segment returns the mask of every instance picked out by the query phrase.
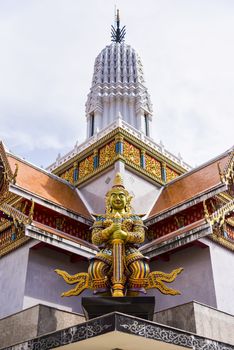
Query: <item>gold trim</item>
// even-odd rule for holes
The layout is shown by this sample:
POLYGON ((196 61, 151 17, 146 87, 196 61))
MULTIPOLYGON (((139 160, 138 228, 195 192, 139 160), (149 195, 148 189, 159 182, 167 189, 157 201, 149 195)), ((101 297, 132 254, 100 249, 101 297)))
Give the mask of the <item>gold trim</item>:
MULTIPOLYGON (((184 168, 171 160, 164 155, 160 153, 146 144, 142 141, 130 134, 125 130, 119 127, 114 130, 95 142, 80 153, 75 156, 52 171, 55 174, 59 176, 70 168, 75 161, 79 161, 80 162, 90 155, 93 155, 95 149, 99 149, 101 146, 105 146, 108 142, 117 140, 115 138, 121 138, 121 140, 132 141, 133 146, 146 150, 147 154, 153 157, 158 161, 162 163, 166 163, 174 172, 179 172, 178 176, 186 172, 184 168)), ((149 174, 147 171, 147 177, 149 174)), ((82 183, 84 179, 83 177, 82 183)), ((78 182, 79 184, 79 179, 78 182)))
POLYGON ((34 202, 32 199, 32 203, 29 213, 27 220, 27 224, 31 224, 33 219, 34 213, 34 202))
POLYGON ((233 217, 226 219, 227 224, 233 227, 234 227, 234 217, 233 217))
POLYGON ((15 170, 13 175, 12 176, 11 181, 14 185, 16 182, 16 180, 18 172, 19 167, 17 163, 15 163, 15 170))
POLYGON ((2 162, 4 168, 3 173, 4 176, 3 181, 2 187, 0 190, 0 203, 8 202, 12 200, 15 196, 9 192, 9 184, 11 183, 15 184, 18 171, 18 164, 14 164, 16 165, 14 174, 13 174, 9 164, 5 150, 2 142, 0 142, 0 158, 2 162))
POLYGON ((216 196, 221 202, 225 204, 231 201, 233 197, 229 194, 227 192, 223 192, 221 193, 216 195, 216 196))
POLYGON ((95 176, 115 163, 115 161, 119 160, 120 156, 119 155, 115 155, 117 156, 110 161, 95 169, 94 169, 92 173, 88 174, 80 179, 74 183, 74 186, 78 186, 89 180, 91 178, 95 176))
POLYGON ((219 230, 223 230, 226 220, 226 218, 225 218, 227 214, 234 210, 234 200, 231 201, 227 203, 212 214, 209 214, 205 201, 203 203, 206 221, 213 227, 217 227, 216 228, 220 233, 221 234, 213 233, 208 237, 225 247, 233 251, 234 249, 234 242, 231 242, 223 236, 223 232, 219 230))
POLYGON ((139 172, 140 172, 150 178, 156 182, 161 185, 163 185, 166 183, 160 178, 159 178, 156 176, 152 174, 151 174, 146 170, 140 166, 137 165, 127 160, 125 160, 125 163, 129 166, 135 169, 139 172))
POLYGON ((231 242, 222 236, 218 235, 217 235, 213 233, 213 234, 210 235, 209 238, 214 241, 218 243, 228 249, 232 251, 234 251, 234 243, 231 242))
POLYGON ((208 220, 213 227, 216 224, 218 224, 219 227, 222 227, 224 225, 225 221, 225 217, 229 212, 234 210, 234 200, 232 200, 220 208, 215 212, 209 216, 208 220))
POLYGON ((7 254, 23 245, 24 244, 31 239, 29 238, 31 237, 22 236, 24 237, 22 237, 15 241, 9 244, 9 245, 2 249, 0 249, 0 257, 2 257, 7 254))
POLYGON ((1 224, 3 225, 0 225, 0 233, 4 231, 10 227, 11 227, 13 223, 8 221, 1 224))
POLYGON ((0 157, 3 163, 5 169, 4 169, 9 179, 13 177, 13 174, 8 161, 6 152, 4 146, 2 142, 0 142, 0 157))
POLYGON ((24 214, 15 208, 11 206, 6 203, 2 203, 1 205, 0 203, 0 210, 4 212, 6 214, 13 218, 13 221, 16 226, 16 222, 18 222, 20 224, 27 224, 29 219, 29 217, 28 217, 24 214))
POLYGON ((99 148, 99 146, 103 146, 113 139, 114 142, 114 136, 117 134, 116 129, 115 129, 107 135, 103 136, 104 137, 99 140, 98 140, 81 152, 72 158, 68 160, 64 163, 60 165, 55 169, 51 172, 53 173, 59 176, 60 176, 60 174, 64 172, 70 168, 72 163, 77 162, 75 161, 80 162, 86 158, 87 157, 93 154, 93 150, 96 148, 99 148))
POLYGON ((217 166, 218 166, 220 177, 222 182, 228 185, 229 183, 233 184, 234 180, 234 152, 233 150, 230 154, 229 160, 228 161, 223 171, 222 171, 220 166, 220 162, 218 162, 217 166))

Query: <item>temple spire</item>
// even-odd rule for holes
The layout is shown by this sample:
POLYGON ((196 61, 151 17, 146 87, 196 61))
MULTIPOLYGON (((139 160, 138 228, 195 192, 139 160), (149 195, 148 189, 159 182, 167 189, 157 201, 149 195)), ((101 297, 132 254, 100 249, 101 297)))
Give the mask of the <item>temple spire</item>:
POLYGON ((126 32, 125 26, 122 28, 120 28, 120 22, 119 9, 117 9, 116 20, 116 26, 111 25, 111 40, 114 42, 120 43, 124 41, 124 39, 126 32))
POLYGON ((86 103, 87 131, 87 138, 91 137, 100 131, 106 128, 115 121, 119 123, 127 123, 134 128, 139 130, 147 136, 150 136, 150 123, 152 119, 152 107, 149 94, 145 84, 143 70, 143 66, 140 58, 136 51, 129 45, 124 42, 125 28, 120 26, 119 10, 115 12, 115 23, 112 27, 112 43, 104 48, 97 57, 95 61, 94 70, 91 88, 86 103))

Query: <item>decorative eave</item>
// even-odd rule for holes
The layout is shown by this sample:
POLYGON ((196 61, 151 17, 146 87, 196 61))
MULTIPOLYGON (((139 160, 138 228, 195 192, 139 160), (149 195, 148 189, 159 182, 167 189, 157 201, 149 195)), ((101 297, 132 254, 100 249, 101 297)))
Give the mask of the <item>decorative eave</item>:
POLYGON ((209 223, 212 227, 212 234, 210 237, 212 240, 233 251, 234 251, 234 241, 232 241, 226 237, 224 235, 224 228, 226 219, 228 215, 233 215, 234 213, 234 199, 224 205, 216 211, 211 214, 210 215, 207 208, 205 202, 203 203, 205 212, 205 218, 208 224, 209 223))
POLYGON ((213 226, 217 225, 220 227, 224 226, 225 218, 227 215, 228 214, 234 212, 234 198, 233 200, 227 203, 216 211, 209 215, 205 202, 204 201, 205 213, 206 213, 205 217, 207 221, 208 222, 213 226))
POLYGON ((218 162, 219 171, 221 179, 221 181, 227 185, 233 184, 234 182, 234 149, 230 154, 229 160, 226 166, 223 171, 221 169, 218 162))
POLYGON ((223 236, 219 235, 215 233, 214 233, 210 235, 209 238, 210 239, 224 247, 232 251, 234 251, 234 243, 229 241, 230 240, 228 240, 223 236))
POLYGON ((0 206, 0 210, 13 219, 14 225, 18 225, 17 224, 21 225, 21 224, 25 225, 31 222, 32 218, 33 212, 34 203, 32 203, 32 206, 30 210, 30 214, 31 215, 27 216, 15 208, 10 205, 6 203, 1 203, 0 206))
POLYGON ((27 198, 25 199, 33 200, 41 205, 63 214, 88 225, 92 224, 92 218, 86 203, 78 189, 67 181, 36 166, 12 154, 8 153, 7 156, 7 161, 9 164, 11 169, 14 169, 14 165, 16 165, 16 170, 12 181, 8 181, 8 192, 15 197, 27 198))
MULTIPOLYGON (((228 150, 217 157, 184 174, 165 184, 160 195, 156 200, 146 220, 147 226, 154 224, 168 217, 197 204, 207 199, 221 194, 229 190, 228 184, 222 181, 220 170, 225 168, 229 162, 232 150, 228 150)), ((231 192, 229 194, 231 197, 231 192)))
POLYGON ((200 220, 181 228, 166 235, 158 238, 142 246, 140 250, 143 254, 151 258, 173 250, 197 240, 208 235, 212 234, 212 228, 209 222, 208 224, 204 218, 200 220))
POLYGON ((28 242, 30 239, 30 237, 27 237, 23 235, 20 238, 13 242, 9 245, 5 247, 0 249, 0 258, 1 258, 11 252, 17 249, 28 242))
POLYGON ((56 204, 55 203, 48 200, 37 195, 22 188, 17 185, 10 184, 10 186, 9 190, 13 193, 17 195, 41 205, 54 211, 78 221, 87 225, 90 226, 92 225, 92 220, 90 220, 66 208, 56 204))
POLYGON ((27 242, 31 238, 25 237, 24 233, 25 229, 25 225, 31 223, 33 214, 34 203, 32 201, 32 205, 28 217, 23 213, 11 205, 7 203, 0 203, 0 211, 6 215, 10 220, 3 224, 0 228, 0 232, 4 232, 4 237, 5 235, 3 246, 1 243, 0 250, 0 257, 5 255, 18 248, 27 242), (11 238, 13 234, 14 238, 12 240, 11 238))
POLYGON ((162 186, 169 178, 166 180, 162 174, 164 169, 168 166, 174 174, 176 176, 183 174, 186 170, 182 161, 165 150, 162 145, 158 145, 149 138, 120 119, 119 119, 106 129, 95 135, 84 144, 86 145, 80 145, 75 151, 60 159, 49 168, 52 171, 57 175, 66 178, 67 175, 73 185, 78 187, 81 186, 101 173, 112 166, 118 160, 125 162, 128 166, 144 176, 157 185, 162 186), (117 144, 123 142, 127 142, 136 148, 138 153, 140 152, 138 163, 130 160, 126 154, 121 154, 116 150, 117 144), (115 143, 115 149, 110 159, 103 164, 99 164, 96 160, 101 149, 113 142, 115 143), (144 166, 141 159, 146 155, 148 157, 152 157, 155 161, 160 163, 161 168, 161 172, 159 175, 154 173, 144 166), (84 175, 80 176, 80 167, 83 162, 87 162, 89 167, 90 167, 84 175), (78 179, 74 180, 74 168, 79 174, 78 179), (97 162, 92 164, 93 161, 97 162))
POLYGON ((5 148, 2 141, 0 141, 0 158, 2 161, 4 165, 4 174, 5 172, 6 176, 8 179, 12 179, 13 175, 13 173, 10 167, 7 157, 6 153, 5 148))
POLYGON ((18 172, 18 168, 16 164, 14 174, 12 171, 8 161, 6 152, 4 146, 2 142, 0 142, 0 163, 2 163, 3 169, 1 170, 0 171, 2 171, 1 176, 2 174, 2 181, 0 191, 0 203, 3 203, 8 201, 12 199, 12 196, 9 191, 9 184, 11 183, 15 183, 17 174, 18 172))
POLYGON ((77 147, 76 150, 73 150, 63 157, 60 158, 58 164, 54 163, 47 168, 55 174, 59 174, 64 171, 71 167, 74 163, 84 158, 88 155, 92 154, 93 150, 98 148, 106 143, 112 139, 116 134, 120 134, 133 142, 137 146, 146 150, 151 154, 155 156, 160 161, 168 163, 172 168, 182 173, 186 172, 188 170, 192 168, 189 165, 165 149, 163 146, 156 143, 150 138, 146 136, 141 132, 122 120, 123 119, 118 119, 111 124, 105 129, 96 134, 85 142, 77 147))
POLYGON ((83 240, 65 233, 61 231, 35 221, 25 227, 25 234, 26 236, 43 242, 56 247, 60 248, 64 250, 84 257, 89 259, 95 256, 99 249, 94 245, 83 240))
POLYGON ((109 344, 110 349, 122 349, 129 350, 133 348, 134 343, 134 350, 156 349, 159 350, 182 350, 187 349, 202 350, 233 350, 233 346, 225 343, 200 336, 192 333, 139 318, 115 312, 75 325, 71 327, 25 341, 7 348, 9 350, 35 349, 40 350, 48 350, 52 348, 72 350, 72 349, 87 350, 100 350, 107 349, 106 344, 109 344))
POLYGON ((227 185, 222 183, 217 186, 211 189, 208 189, 205 193, 201 193, 197 196, 190 199, 189 200, 177 205, 154 216, 145 219, 145 225, 148 227, 158 222, 178 213, 191 207, 203 201, 227 190, 227 185))

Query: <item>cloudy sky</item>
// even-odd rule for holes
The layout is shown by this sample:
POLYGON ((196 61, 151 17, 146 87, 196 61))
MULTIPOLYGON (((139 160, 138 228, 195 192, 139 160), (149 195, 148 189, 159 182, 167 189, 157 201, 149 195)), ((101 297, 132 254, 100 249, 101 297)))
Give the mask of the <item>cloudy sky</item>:
POLYGON ((38 165, 46 166, 53 162, 59 152, 63 154, 70 150, 77 141, 82 142, 85 138, 85 103, 91 82, 95 57, 110 41, 110 27, 113 22, 115 3, 121 10, 121 22, 127 26, 126 42, 135 48, 142 58, 146 81, 154 108, 153 135, 158 143, 161 139, 168 150, 176 154, 180 152, 184 160, 194 166, 204 162, 233 146, 234 113, 234 0, 54 0, 0 0, 0 137, 11 151, 38 165))

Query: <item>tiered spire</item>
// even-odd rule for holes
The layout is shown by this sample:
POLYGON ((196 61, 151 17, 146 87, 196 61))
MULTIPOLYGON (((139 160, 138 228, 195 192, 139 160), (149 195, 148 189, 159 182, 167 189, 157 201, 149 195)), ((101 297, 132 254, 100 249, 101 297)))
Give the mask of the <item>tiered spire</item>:
POLYGON ((105 128, 117 119, 120 118, 128 124, 149 136, 149 126, 152 114, 152 107, 149 94, 145 85, 142 62, 139 56, 133 48, 129 45, 125 44, 124 37, 126 32, 125 27, 120 28, 120 23, 119 10, 117 10, 116 21, 116 27, 112 26, 112 44, 103 49, 97 57, 95 61, 93 78, 91 87, 86 104, 87 130, 87 137, 91 137, 97 132, 105 128))

